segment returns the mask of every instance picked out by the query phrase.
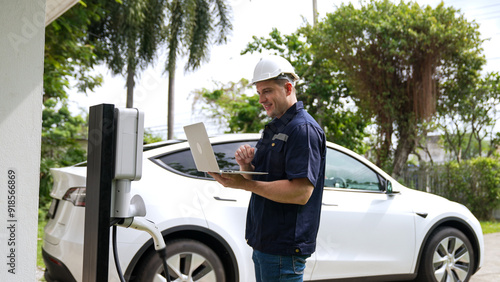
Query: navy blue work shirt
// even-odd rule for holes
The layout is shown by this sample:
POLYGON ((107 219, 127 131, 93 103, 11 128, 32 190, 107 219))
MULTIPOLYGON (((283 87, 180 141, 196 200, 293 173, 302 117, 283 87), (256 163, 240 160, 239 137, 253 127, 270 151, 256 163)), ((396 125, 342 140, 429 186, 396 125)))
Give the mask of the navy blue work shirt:
POLYGON ((265 128, 261 138, 256 145, 257 149, 252 163, 255 167, 255 171, 264 171, 270 173, 266 175, 254 175, 252 179, 262 181, 271 181, 287 179, 306 178, 314 185, 314 190, 308 202, 304 205, 279 203, 252 193, 247 214, 246 235, 247 243, 256 250, 269 254, 282 255, 309 255, 315 251, 317 233, 319 226, 324 179, 326 146, 326 139, 323 131, 317 123, 303 108, 303 103, 299 101, 291 107, 287 111, 281 118, 277 118, 270 122, 265 128))

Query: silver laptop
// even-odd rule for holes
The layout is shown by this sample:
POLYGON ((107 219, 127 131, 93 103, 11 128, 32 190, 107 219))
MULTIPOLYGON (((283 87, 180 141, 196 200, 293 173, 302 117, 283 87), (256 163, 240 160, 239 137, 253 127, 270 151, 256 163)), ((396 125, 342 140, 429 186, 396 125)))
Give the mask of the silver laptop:
POLYGON ((239 171, 229 170, 220 170, 219 166, 216 159, 211 143, 210 143, 206 129, 203 123, 202 122, 190 125, 184 127, 184 131, 186 135, 197 170, 203 172, 210 172, 230 174, 269 174, 266 172, 239 171))

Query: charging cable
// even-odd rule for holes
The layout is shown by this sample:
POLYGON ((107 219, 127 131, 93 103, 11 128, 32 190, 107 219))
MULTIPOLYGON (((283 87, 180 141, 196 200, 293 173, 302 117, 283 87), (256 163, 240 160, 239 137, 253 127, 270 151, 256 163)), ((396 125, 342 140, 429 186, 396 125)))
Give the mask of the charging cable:
POLYGON ((122 271, 119 261, 117 250, 117 242, 116 240, 117 226, 113 224, 112 227, 112 238, 113 254, 115 265, 117 272, 119 278, 121 282, 125 282, 125 280, 122 271))
MULTIPOLYGON (((132 228, 148 232, 152 236, 154 243, 156 252, 157 252, 161 259, 167 281, 167 282, 171 282, 167 262, 167 258, 166 245, 163 237, 161 233, 156 226, 154 222, 141 217, 132 217, 121 220, 117 223, 115 225, 127 228, 132 228)), ((118 263, 117 269, 120 273, 118 259, 116 254, 115 257, 115 263, 118 263)), ((113 235, 113 240, 115 240, 116 233, 113 235)), ((113 248, 117 248, 115 246, 115 242, 113 248)), ((114 229, 114 234, 116 231, 114 229)))

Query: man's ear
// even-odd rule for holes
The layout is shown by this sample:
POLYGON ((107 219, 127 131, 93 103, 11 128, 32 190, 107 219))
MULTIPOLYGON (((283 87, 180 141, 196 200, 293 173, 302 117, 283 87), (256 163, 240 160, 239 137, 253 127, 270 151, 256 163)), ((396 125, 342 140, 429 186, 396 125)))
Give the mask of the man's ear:
POLYGON ((290 82, 287 82, 285 85, 285 89, 287 93, 285 94, 289 95, 291 94, 293 86, 292 85, 290 82))

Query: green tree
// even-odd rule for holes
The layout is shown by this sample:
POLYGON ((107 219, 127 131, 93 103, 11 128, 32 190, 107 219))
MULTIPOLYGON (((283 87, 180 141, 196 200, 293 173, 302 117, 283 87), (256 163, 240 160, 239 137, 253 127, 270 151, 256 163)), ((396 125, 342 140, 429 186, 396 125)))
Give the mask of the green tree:
POLYGON ((106 0, 93 0, 79 3, 45 28, 44 73, 44 91, 43 93, 44 101, 51 98, 55 98, 60 100, 67 99, 67 89, 72 86, 70 81, 75 81, 75 86, 80 92, 85 92, 101 85, 102 81, 102 76, 92 74, 93 67, 101 62, 95 45, 91 44, 88 39, 89 23, 98 19, 103 12, 103 6, 101 2, 106 0))
POLYGON ((436 110, 436 101, 442 98, 441 83, 453 78, 462 76, 463 62, 468 62, 471 70, 479 70, 485 61, 481 51, 481 41, 477 24, 466 20, 456 9, 440 4, 434 9, 429 6, 420 6, 416 3, 401 2, 397 5, 387 0, 373 1, 364 4, 358 9, 351 4, 342 4, 322 22, 318 23, 317 28, 310 27, 311 33, 309 38, 315 55, 330 61, 339 68, 340 72, 349 86, 360 110, 374 119, 378 130, 377 146, 374 151, 377 164, 383 167, 397 177, 406 163, 408 156, 415 148, 420 135, 425 134, 427 125, 436 110), (393 135, 397 136, 397 148, 393 151, 393 135), (391 164, 389 159, 393 156, 391 164))
POLYGON ((273 29, 267 38, 254 37, 242 54, 266 51, 288 59, 301 79, 296 85, 298 99, 303 101, 306 109, 318 122, 325 131, 327 139, 362 154, 366 150, 363 144, 363 140, 367 135, 364 130, 369 125, 369 120, 363 117, 357 110, 352 99, 350 99, 350 90, 343 81, 336 75, 340 70, 329 60, 317 57, 312 51, 312 45, 307 36, 312 30, 305 27, 290 35, 282 35, 277 29, 273 29))
POLYGON ((500 103, 500 75, 497 73, 490 73, 482 78, 477 78, 477 75, 469 76, 470 82, 464 86, 464 79, 458 80, 449 80, 444 83, 445 93, 451 93, 454 95, 446 95, 446 99, 440 99, 438 106, 438 123, 443 134, 443 139, 445 147, 459 163, 464 159, 469 159, 483 156, 483 144, 485 139, 489 139, 490 143, 486 145, 485 156, 491 156, 496 149, 498 142, 498 136, 494 132, 494 128, 498 119, 498 111, 497 107, 500 103))
POLYGON ((90 29, 89 37, 94 44, 100 46, 101 51, 100 56, 104 58, 107 65, 114 75, 123 75, 126 79, 127 97, 126 108, 133 108, 133 103, 135 80, 142 70, 148 67, 154 60, 156 53, 165 37, 165 27, 167 0, 123 0, 121 1, 108 1, 105 6, 98 20, 93 22, 90 29))
POLYGON ((165 70, 168 74, 169 85, 168 88, 168 112, 167 139, 173 139, 174 115, 174 105, 175 73, 177 61, 180 55, 187 54, 188 60, 184 70, 188 71, 197 69, 204 62, 208 60, 210 44, 222 44, 226 42, 228 34, 232 28, 229 18, 230 14, 230 9, 225 0, 173 0, 168 3, 168 11, 170 15, 169 25, 167 27, 167 59, 165 70))

